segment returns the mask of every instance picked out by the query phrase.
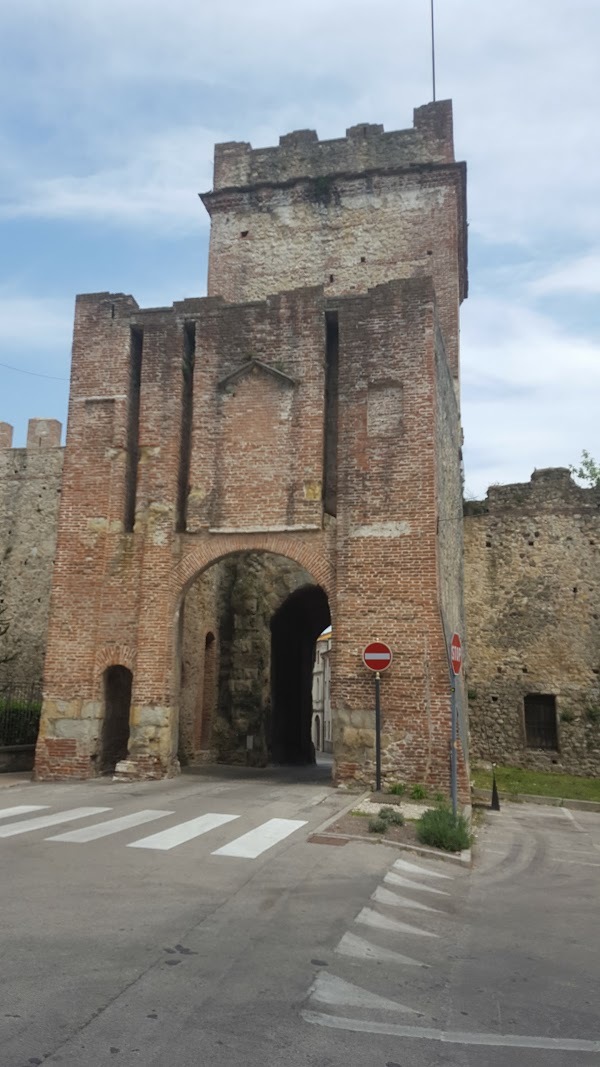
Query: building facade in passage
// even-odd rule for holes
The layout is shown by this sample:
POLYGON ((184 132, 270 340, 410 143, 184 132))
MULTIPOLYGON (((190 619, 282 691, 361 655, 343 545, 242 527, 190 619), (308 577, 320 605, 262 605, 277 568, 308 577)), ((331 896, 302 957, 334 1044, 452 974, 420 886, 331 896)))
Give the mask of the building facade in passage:
MULTIPOLYGON (((465 166, 454 159, 451 103, 439 102, 416 109, 413 128, 388 134, 373 124, 353 127, 339 140, 320 142, 311 130, 283 136, 278 147, 258 150, 239 143, 216 146, 213 190, 202 197, 211 217, 208 296, 142 310, 131 296, 106 292, 77 297, 69 411, 44 679, 44 703, 36 760, 38 778, 88 777, 114 767, 137 777, 174 774, 182 763, 218 754, 235 762, 311 761, 311 676, 316 636, 334 619, 336 639, 331 656, 332 743, 336 781, 371 781, 374 761, 372 686, 360 659, 367 640, 384 638, 398 653, 384 681, 383 774, 448 787, 450 702, 448 634, 463 629, 461 432, 458 399, 458 309, 467 292, 465 166), (264 601, 263 565, 271 569, 279 560, 285 573, 277 600, 264 601)), ((460 761, 461 790, 468 788, 465 750, 460 761)))

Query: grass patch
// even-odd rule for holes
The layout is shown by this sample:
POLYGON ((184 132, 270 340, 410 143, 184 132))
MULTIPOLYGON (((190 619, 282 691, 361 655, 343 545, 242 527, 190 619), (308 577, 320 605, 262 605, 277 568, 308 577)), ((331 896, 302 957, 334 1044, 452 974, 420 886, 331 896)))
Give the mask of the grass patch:
POLYGON ((388 794, 395 795, 401 797, 405 795, 407 788, 406 784, 401 782, 397 782, 390 785, 387 790, 388 794))
POLYGON ((461 815, 455 816, 448 807, 438 807, 426 811, 417 822, 416 827, 417 837, 423 844, 451 852, 457 852, 469 848, 471 843, 471 837, 466 819, 461 815))
POLYGON ((409 795, 411 797, 409 798, 415 801, 419 801, 426 800, 428 796, 428 792, 427 787, 421 784, 416 784, 411 787, 409 795))
MULTIPOLYGON (((496 766, 496 777, 498 790, 505 793, 556 797, 564 799, 586 800, 600 802, 600 778, 588 778, 565 774, 536 771, 508 766, 496 766)), ((477 788, 492 790, 492 772, 480 769, 473 771, 472 777, 477 788)))

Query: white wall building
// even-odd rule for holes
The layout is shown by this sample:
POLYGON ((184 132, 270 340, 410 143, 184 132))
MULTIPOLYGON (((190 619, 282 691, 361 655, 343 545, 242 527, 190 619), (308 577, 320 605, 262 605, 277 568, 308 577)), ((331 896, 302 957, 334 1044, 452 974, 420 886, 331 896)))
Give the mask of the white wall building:
POLYGON ((317 639, 313 679, 312 698, 313 706, 312 729, 312 738, 316 751, 332 752, 332 723, 330 693, 330 678, 331 674, 330 655, 332 644, 332 634, 330 629, 323 634, 317 639))

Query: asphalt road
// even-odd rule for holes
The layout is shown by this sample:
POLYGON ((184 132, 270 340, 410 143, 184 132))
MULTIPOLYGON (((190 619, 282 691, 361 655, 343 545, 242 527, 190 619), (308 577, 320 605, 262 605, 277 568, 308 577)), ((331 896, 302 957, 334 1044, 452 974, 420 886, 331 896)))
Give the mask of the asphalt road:
POLYGON ((231 771, 156 783, 24 785, 0 791, 0 1067, 27 1067, 42 1063, 74 1067, 137 1065, 166 1067, 435 1067, 439 1064, 472 1067, 575 1067, 600 1063, 600 892, 600 816, 523 805, 507 806, 480 828, 474 870, 410 855, 382 845, 351 843, 340 847, 309 842, 309 835, 349 801, 324 781, 298 775, 245 775, 231 771))

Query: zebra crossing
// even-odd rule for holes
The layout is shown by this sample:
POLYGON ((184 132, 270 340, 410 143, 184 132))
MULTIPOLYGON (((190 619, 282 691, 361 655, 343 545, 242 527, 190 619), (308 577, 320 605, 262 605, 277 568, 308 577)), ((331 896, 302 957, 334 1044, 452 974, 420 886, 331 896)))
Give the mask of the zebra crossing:
MULTIPOLYGON (((429 884, 433 880, 451 884, 456 875, 434 869, 426 860, 419 864, 397 858, 371 896, 370 906, 362 908, 352 921, 359 931, 347 930, 334 948, 335 970, 319 970, 308 990, 301 1017, 308 1025, 363 1035, 380 1035, 399 1040, 451 1044, 477 1049, 477 1058, 481 1048, 560 1051, 583 1053, 600 1053, 600 1040, 514 1033, 468 1031, 464 1029, 442 1029, 436 1025, 439 1009, 435 1006, 435 988, 428 991, 426 973, 435 974, 434 985, 438 983, 444 966, 444 939, 453 917, 447 901, 436 899, 451 896, 449 889, 429 884), (407 891, 435 895, 438 908, 404 895, 407 891), (386 994, 401 987, 401 1000, 386 994), (404 909, 413 923, 397 919, 404 909), (400 950, 406 947, 416 955, 406 956, 400 950)), ((388 1067, 399 1067, 394 1060, 388 1067)), ((478 1058, 467 1062, 479 1063, 478 1058)))
MULTIPOLYGON (((8 839, 31 833, 48 830, 66 824, 110 813, 114 809, 103 806, 86 806, 51 812, 48 805, 18 805, 0 809, 0 839, 8 839)), ((308 821, 297 819, 271 818, 211 850, 210 855, 250 860, 257 858, 305 826, 308 821)), ((125 847, 153 851, 169 851, 226 826, 240 818, 237 814, 207 812, 135 840, 124 842, 125 847)), ((85 844, 133 830, 146 824, 177 815, 173 810, 143 809, 128 814, 107 819, 43 837, 44 842, 85 844)))

